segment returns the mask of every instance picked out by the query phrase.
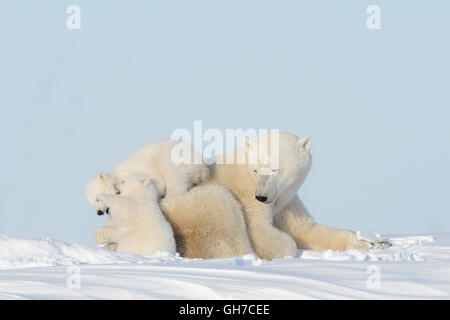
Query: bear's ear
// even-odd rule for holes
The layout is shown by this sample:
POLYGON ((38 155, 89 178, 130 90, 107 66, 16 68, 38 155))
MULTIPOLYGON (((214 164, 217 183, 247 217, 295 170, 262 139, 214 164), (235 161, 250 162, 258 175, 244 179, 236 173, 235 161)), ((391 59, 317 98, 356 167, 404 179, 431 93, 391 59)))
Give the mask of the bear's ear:
POLYGON ((297 150, 299 153, 302 152, 309 152, 311 148, 312 144, 312 139, 310 136, 306 136, 299 139, 298 138, 297 145, 297 150))
POLYGON ((99 179, 104 181, 105 180, 107 179, 108 175, 106 173, 102 172, 100 173, 99 173, 98 177, 99 179))
POLYGON ((143 177, 145 178, 141 178, 140 181, 141 184, 144 185, 144 186, 149 184, 150 180, 148 177, 143 177))

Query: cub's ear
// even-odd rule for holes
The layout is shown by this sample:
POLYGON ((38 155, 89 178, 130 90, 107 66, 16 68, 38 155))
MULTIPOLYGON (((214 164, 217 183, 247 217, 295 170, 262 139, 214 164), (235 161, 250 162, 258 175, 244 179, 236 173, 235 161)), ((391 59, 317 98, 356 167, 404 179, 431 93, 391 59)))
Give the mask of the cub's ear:
POLYGON ((297 145, 297 150, 299 153, 302 152, 309 152, 311 148, 312 144, 312 139, 310 136, 306 136, 299 139, 298 138, 297 145))
POLYGON ((109 177, 108 176, 106 173, 102 172, 98 174, 98 178, 101 180, 105 180, 109 177))
POLYGON ((141 184, 144 185, 144 186, 149 184, 150 180, 148 177, 143 177, 145 178, 141 178, 140 181, 141 184))

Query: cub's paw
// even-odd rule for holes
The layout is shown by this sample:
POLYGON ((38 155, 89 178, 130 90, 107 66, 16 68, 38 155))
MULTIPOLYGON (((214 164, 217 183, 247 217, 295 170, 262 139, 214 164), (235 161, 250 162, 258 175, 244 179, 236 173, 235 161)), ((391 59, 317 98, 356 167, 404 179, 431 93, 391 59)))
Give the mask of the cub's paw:
POLYGON ((93 240, 98 244, 104 244, 110 242, 110 232, 104 227, 100 227, 102 228, 97 229, 95 233, 94 232, 93 240))

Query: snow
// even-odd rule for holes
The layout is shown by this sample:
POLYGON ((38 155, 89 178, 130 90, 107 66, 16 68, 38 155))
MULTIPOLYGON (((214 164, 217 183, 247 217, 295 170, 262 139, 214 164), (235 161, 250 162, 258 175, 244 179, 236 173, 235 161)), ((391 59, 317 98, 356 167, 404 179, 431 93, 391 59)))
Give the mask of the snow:
POLYGON ((118 253, 94 246, 66 243, 50 239, 21 239, 0 235, 0 299, 349 299, 450 299, 450 234, 408 235, 386 237, 394 244, 389 249, 381 250, 339 252, 331 250, 323 252, 299 250, 296 256, 270 261, 261 260, 253 255, 223 259, 187 259, 164 252, 145 257, 131 254, 118 253), (79 288, 72 284, 79 271, 79 288))

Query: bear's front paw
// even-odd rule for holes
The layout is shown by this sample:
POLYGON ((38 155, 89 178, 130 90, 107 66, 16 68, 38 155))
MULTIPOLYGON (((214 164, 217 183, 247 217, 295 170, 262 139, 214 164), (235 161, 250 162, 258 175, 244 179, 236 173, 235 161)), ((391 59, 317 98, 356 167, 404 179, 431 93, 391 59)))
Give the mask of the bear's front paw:
POLYGON ((106 228, 100 228, 94 233, 93 240, 98 244, 104 244, 110 242, 110 238, 105 229, 106 228))

